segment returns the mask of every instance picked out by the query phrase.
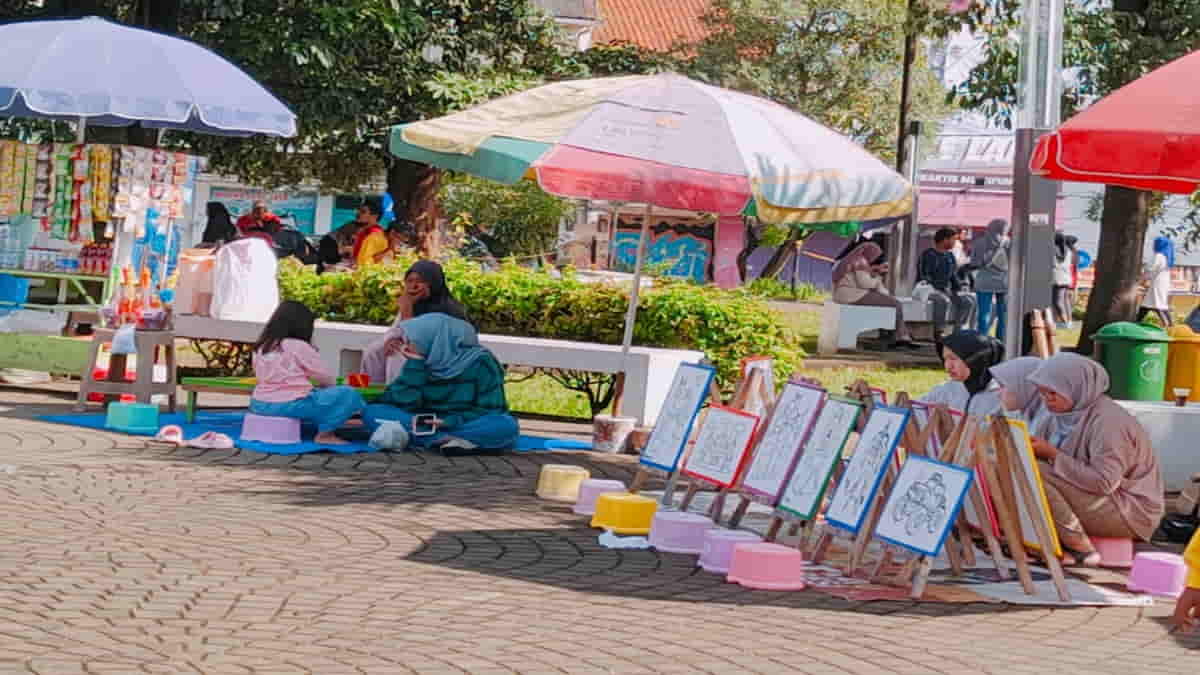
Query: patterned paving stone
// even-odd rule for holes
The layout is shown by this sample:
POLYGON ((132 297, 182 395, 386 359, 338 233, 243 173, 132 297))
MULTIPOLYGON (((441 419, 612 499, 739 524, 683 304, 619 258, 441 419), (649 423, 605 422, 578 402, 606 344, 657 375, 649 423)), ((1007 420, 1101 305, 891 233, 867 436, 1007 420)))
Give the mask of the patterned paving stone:
POLYGON ((463 459, 426 454, 273 458, 255 453, 176 450, 128 437, 39 423, 32 415, 64 409, 64 403, 44 394, 0 388, 0 467, 0 477, 0 673, 1175 673, 1200 673, 1200 639, 1170 634, 1163 623, 1170 606, 1057 609, 980 604, 853 603, 811 592, 777 593, 747 591, 696 569, 690 556, 602 548, 582 518, 532 496, 539 469, 546 463, 579 463, 598 476, 628 479, 633 468, 628 458, 575 453, 544 453, 463 459))

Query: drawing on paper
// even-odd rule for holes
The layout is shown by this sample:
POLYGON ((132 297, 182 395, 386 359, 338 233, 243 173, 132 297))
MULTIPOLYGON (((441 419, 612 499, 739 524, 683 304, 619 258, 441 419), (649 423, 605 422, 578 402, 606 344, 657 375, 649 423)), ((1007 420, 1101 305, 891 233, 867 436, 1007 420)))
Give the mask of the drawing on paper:
POLYGON ((735 483, 747 457, 758 422, 758 417, 735 409, 714 405, 709 410, 691 451, 684 463, 682 471, 685 475, 703 480, 721 487, 730 487, 735 483))
POLYGON ((657 421, 639 460, 641 464, 649 466, 668 472, 674 471, 691 432, 695 418, 706 397, 715 373, 714 368, 693 364, 680 364, 658 416, 657 421))
POLYGON ((816 517, 833 471, 840 460, 845 444, 862 408, 861 404, 840 398, 830 397, 824 403, 809 437, 780 497, 778 507, 804 520, 810 520, 816 517))
MULTIPOLYGON (((1048 529, 1055 549, 1055 555, 1061 556, 1062 552, 1056 529, 1030 439, 1027 425, 1022 421, 1004 417, 1016 451, 1017 459, 1024 469, 1022 473, 1028 482, 1036 502, 1039 513, 1032 515, 1019 494, 1016 499, 1021 528, 1026 547, 1040 551, 1041 547, 1038 541, 1033 518, 1039 517, 1048 529)), ((1013 476, 1013 480, 1020 480, 1022 475, 1013 476)))
POLYGON ((773 503, 779 496, 804 442, 816 418, 825 398, 824 390, 789 382, 785 387, 778 400, 772 417, 755 450, 742 487, 747 491, 771 499, 773 503))
POLYGON ((860 440, 844 472, 826 513, 827 520, 836 527, 857 533, 865 517, 910 416, 910 410, 879 406, 873 410, 861 435, 860 440))
POLYGON ((973 477, 973 471, 956 465, 943 463, 930 458, 914 455, 907 459, 898 476, 884 508, 884 517, 880 519, 875 534, 882 539, 915 552, 931 556, 938 556, 945 539, 953 525, 973 477))

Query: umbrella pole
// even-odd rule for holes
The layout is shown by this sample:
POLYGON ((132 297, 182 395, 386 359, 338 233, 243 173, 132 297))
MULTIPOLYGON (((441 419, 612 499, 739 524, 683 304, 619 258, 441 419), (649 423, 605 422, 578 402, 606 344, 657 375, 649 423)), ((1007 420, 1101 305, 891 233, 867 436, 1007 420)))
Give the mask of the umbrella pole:
POLYGON ((76 144, 85 144, 87 123, 85 117, 79 117, 76 123, 76 144))
MULTIPOLYGON (((627 359, 631 347, 638 306, 646 245, 652 214, 653 205, 647 204, 639 237, 631 293, 626 315, 622 345, 622 369, 617 375, 614 385, 613 416, 620 416, 627 366, 627 359)), ((616 227, 615 219, 611 226, 616 227)))

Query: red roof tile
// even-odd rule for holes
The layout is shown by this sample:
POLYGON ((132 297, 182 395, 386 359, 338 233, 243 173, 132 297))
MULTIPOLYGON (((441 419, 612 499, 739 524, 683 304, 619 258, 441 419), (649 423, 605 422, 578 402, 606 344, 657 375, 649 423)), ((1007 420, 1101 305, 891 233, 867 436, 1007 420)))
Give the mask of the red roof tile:
POLYGON ((705 36, 709 31, 699 18, 709 9, 709 0, 601 0, 602 24, 596 31, 592 41, 597 45, 615 42, 629 42, 649 49, 665 51, 678 42, 693 42, 705 36))

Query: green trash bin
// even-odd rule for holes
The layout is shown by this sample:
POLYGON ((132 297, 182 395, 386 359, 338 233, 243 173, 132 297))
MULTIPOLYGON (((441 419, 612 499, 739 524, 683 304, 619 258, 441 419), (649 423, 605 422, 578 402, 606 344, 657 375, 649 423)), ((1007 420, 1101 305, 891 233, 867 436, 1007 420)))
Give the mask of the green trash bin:
POLYGON ((1109 394, 1113 399, 1146 401, 1162 401, 1166 382, 1169 335, 1161 329, 1150 325, 1128 322, 1116 322, 1105 326, 1092 337, 1097 344, 1098 358, 1108 372, 1111 382, 1109 394))

